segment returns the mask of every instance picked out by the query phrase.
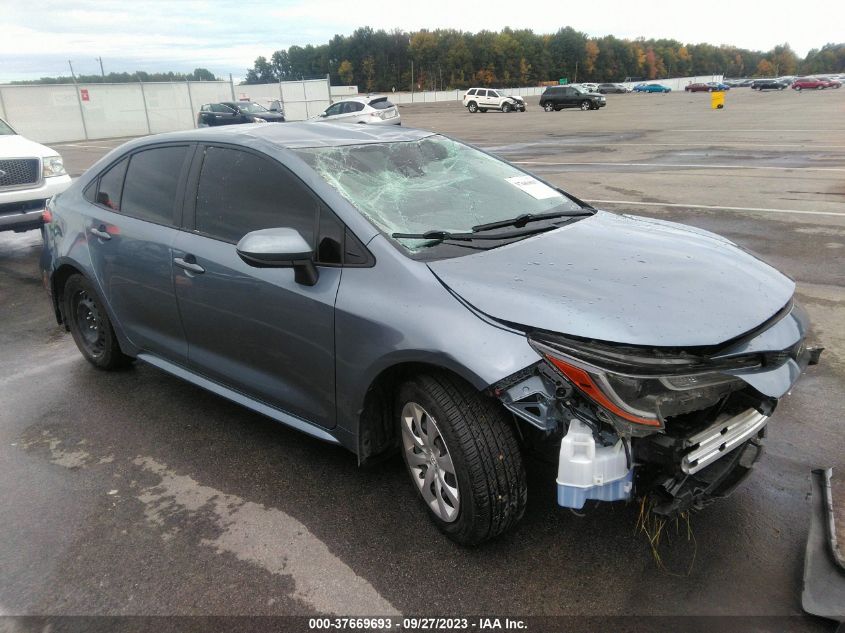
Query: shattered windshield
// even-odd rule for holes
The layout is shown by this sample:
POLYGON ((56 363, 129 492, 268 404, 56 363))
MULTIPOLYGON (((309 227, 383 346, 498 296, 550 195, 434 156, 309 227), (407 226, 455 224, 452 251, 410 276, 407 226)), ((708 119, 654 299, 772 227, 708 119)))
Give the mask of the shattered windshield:
MULTIPOLYGON (((435 229, 455 233, 470 232, 473 226, 510 219, 518 215, 580 210, 580 206, 557 190, 504 162, 465 145, 438 135, 414 141, 300 149, 296 152, 325 180, 380 229, 389 235, 396 233, 424 233, 435 229)), ((398 242, 412 252, 431 246, 431 240, 399 238, 398 242)))

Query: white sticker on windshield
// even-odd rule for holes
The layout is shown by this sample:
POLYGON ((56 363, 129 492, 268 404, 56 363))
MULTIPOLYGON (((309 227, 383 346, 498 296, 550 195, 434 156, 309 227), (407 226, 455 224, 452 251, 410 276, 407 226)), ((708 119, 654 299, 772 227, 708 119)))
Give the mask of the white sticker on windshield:
POLYGON ((560 192, 530 176, 517 176, 506 178, 506 181, 535 198, 536 199, 546 199, 561 196, 560 192))

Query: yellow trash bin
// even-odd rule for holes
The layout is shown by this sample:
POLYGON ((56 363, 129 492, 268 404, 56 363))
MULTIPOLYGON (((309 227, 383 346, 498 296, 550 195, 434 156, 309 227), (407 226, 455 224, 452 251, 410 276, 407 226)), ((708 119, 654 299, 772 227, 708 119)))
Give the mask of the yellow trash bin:
POLYGON ((724 107, 725 95, 725 91, 716 91, 711 93, 711 109, 721 109, 724 107))

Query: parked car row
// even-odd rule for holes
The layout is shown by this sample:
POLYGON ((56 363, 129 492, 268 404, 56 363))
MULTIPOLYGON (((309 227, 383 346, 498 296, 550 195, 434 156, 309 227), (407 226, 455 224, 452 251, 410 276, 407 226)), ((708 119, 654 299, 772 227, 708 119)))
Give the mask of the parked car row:
MULTIPOLYGON (((352 123, 401 125, 401 117, 395 105, 384 96, 368 96, 362 97, 352 97, 335 102, 322 112, 309 120, 352 123)), ((271 100, 269 109, 255 102, 247 101, 210 103, 202 105, 197 117, 197 127, 209 127, 235 124, 285 122, 283 107, 279 100, 271 100)))
POLYGON ((808 77, 782 76, 773 78, 749 79, 725 79, 724 84, 731 88, 748 87, 754 90, 784 90, 788 88, 792 88, 797 90, 814 89, 840 88, 845 76, 820 76, 808 77))
POLYGON ((720 82, 708 82, 704 83, 692 83, 685 86, 684 90, 688 92, 708 92, 725 91, 730 90, 730 85, 720 82))

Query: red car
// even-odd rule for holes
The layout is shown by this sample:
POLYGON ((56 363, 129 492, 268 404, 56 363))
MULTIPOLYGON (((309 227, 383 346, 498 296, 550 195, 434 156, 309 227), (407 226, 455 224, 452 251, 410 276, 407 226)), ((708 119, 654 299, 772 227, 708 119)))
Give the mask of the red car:
POLYGON ((796 90, 811 89, 816 89, 820 90, 828 87, 828 81, 817 78, 797 78, 791 87, 796 90))

